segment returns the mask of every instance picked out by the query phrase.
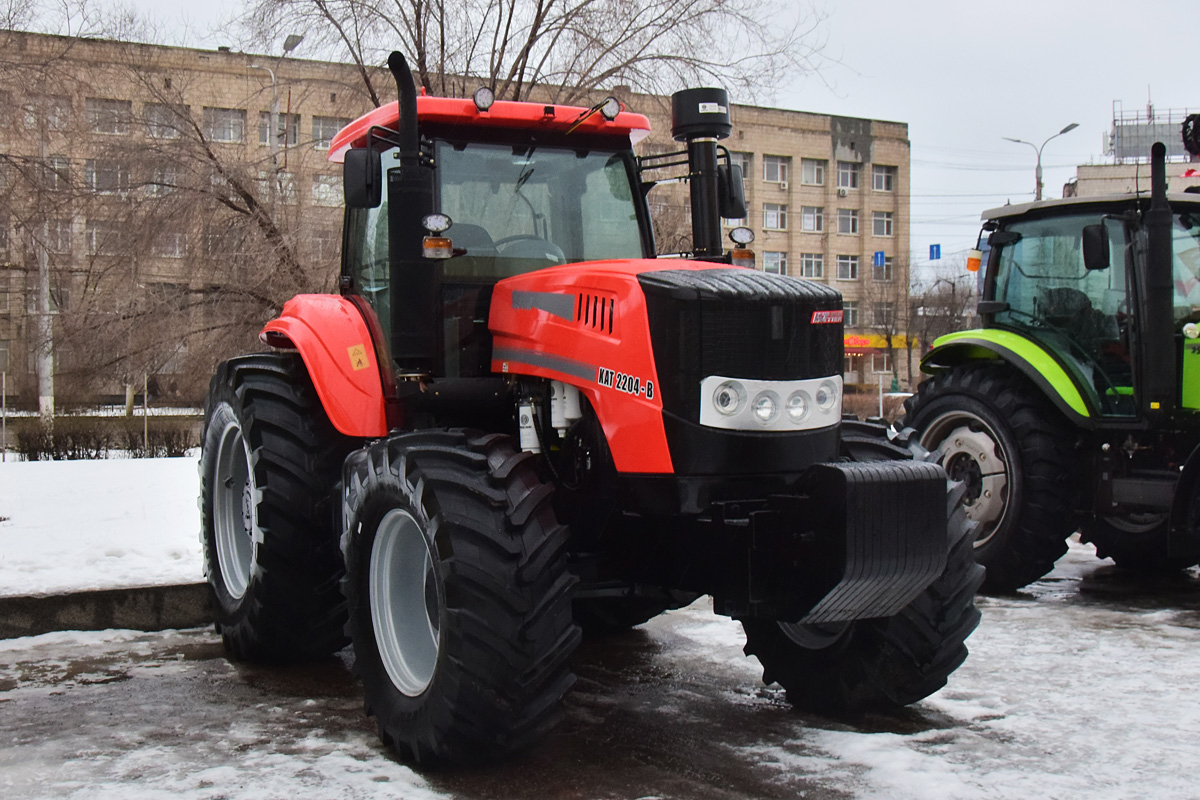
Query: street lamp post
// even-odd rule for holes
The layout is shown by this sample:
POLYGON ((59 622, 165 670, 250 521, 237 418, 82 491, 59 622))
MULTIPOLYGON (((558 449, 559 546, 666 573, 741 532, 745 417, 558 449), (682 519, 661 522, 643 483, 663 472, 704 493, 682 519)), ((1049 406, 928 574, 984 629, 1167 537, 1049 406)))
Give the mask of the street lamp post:
POLYGON ((1042 163, 1041 158, 1043 149, 1049 141, 1070 131, 1078 127, 1078 123, 1070 123, 1057 133, 1047 138, 1040 147, 1030 142, 1024 140, 1008 137, 1001 137, 1004 139, 1013 142, 1026 144, 1034 148, 1037 155, 1035 174, 1035 200, 1042 200, 1043 183, 1042 176, 1042 163))
MULTIPOLYGON (((279 99, 278 84, 275 70, 268 66, 252 63, 249 68, 265 70, 271 75, 272 101, 269 122, 268 140, 273 174, 270 183, 270 194, 274 201, 278 179, 279 166, 278 161, 279 139, 281 134, 279 126, 279 99)), ((284 52, 276 59, 276 67, 280 66, 279 62, 300 44, 305 36, 293 34, 288 36, 285 41, 283 47, 284 52)), ((286 140, 286 125, 283 134, 286 140)))

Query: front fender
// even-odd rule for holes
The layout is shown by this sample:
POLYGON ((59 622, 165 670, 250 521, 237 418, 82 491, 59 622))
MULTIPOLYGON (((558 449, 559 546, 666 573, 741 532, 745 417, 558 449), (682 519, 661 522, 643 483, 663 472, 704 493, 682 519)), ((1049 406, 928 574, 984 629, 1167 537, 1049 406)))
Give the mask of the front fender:
POLYGON ((293 348, 299 352, 325 411, 333 425, 340 433, 354 437, 378 437, 386 435, 388 429, 385 398, 379 365, 369 328, 360 311, 351 301, 338 295, 308 294, 295 296, 286 303, 280 316, 268 322, 260 333, 262 342, 274 347, 293 348))
POLYGON ((948 334, 935 340, 933 347, 921 360, 921 371, 931 374, 966 364, 984 361, 1002 361, 1011 365, 1032 381, 1069 420, 1078 425, 1089 426, 1094 423, 1095 413, 1069 374, 1044 348, 1019 334, 999 329, 977 329, 948 334))

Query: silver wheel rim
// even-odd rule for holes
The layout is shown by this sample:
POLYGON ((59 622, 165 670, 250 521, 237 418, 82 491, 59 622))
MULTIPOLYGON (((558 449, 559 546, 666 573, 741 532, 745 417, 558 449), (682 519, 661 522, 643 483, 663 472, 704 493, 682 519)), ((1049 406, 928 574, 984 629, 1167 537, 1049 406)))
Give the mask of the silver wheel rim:
POLYGON ((239 425, 234 421, 229 421, 221 431, 216 459, 216 469, 213 499, 213 526, 218 566, 226 590, 234 599, 241 599, 248 587, 254 560, 255 543, 259 538, 255 523, 256 489, 253 484, 248 452, 239 425))
POLYGON ((439 650, 439 598, 433 559, 428 540, 419 524, 411 514, 401 509, 393 509, 385 514, 379 525, 371 551, 369 574, 369 597, 372 623, 378 650, 385 670, 398 690, 410 697, 417 696, 429 686, 433 678, 439 650))
POLYGON ((802 648, 810 650, 818 650, 828 648, 839 641, 850 627, 851 622, 821 623, 804 624, 800 623, 785 623, 779 622, 779 627, 788 639, 802 648))
POLYGON ((930 450, 940 449, 942 453, 941 463, 952 480, 961 481, 967 485, 963 505, 967 517, 978 524, 978 533, 974 543, 975 548, 983 547, 992 540, 1006 516, 1009 496, 1009 459, 996 434, 983 419, 969 412, 955 411, 938 416, 927 427, 921 438, 921 445, 930 450))

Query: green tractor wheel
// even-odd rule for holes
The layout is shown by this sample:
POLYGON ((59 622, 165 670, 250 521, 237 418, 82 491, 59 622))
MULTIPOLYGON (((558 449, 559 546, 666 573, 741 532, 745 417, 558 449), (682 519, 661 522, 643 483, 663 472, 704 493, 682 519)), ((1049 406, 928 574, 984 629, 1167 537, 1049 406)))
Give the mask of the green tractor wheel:
POLYGON ((1066 550, 1066 539, 1075 529, 1072 516, 1075 488, 1073 476, 1074 431, 1033 385, 1008 365, 974 365, 943 372, 922 383, 916 395, 906 401, 906 415, 902 424, 919 430, 921 446, 941 452, 941 461, 950 478, 966 483, 966 515, 978 524, 975 551, 977 561, 988 568, 983 587, 986 592, 1011 592, 1045 575, 1066 550))
POLYGON ((1195 558, 1169 558, 1167 540, 1170 522, 1169 515, 1164 513, 1149 513, 1118 516, 1102 516, 1088 520, 1083 526, 1083 540, 1095 544, 1099 558, 1111 558, 1120 567, 1141 572, 1154 573, 1165 573, 1187 568, 1197 563, 1195 558))

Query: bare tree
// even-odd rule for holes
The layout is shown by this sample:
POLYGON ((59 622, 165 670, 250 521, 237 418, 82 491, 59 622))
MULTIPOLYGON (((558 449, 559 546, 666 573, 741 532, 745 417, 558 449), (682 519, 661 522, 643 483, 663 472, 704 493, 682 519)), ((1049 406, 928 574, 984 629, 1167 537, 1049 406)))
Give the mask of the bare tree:
POLYGON ((382 64, 391 50, 402 50, 410 59, 419 83, 434 94, 463 97, 482 84, 492 87, 501 99, 523 100, 539 88, 554 102, 572 103, 594 91, 624 83, 645 92, 665 93, 684 86, 714 81, 749 99, 779 84, 783 77, 815 71, 822 55, 821 13, 788 3, 753 0, 401 0, 255 0, 240 21, 245 34, 260 45, 300 30, 331 58, 352 60, 376 105, 381 104, 383 91, 371 66, 382 64))
POLYGON ((967 272, 964 260, 951 259, 935 270, 927 270, 919 276, 914 273, 910 294, 908 321, 909 333, 908 355, 910 376, 913 368, 913 347, 918 348, 918 355, 926 353, 938 337, 971 327, 978 296, 976 290, 977 273, 967 272))

